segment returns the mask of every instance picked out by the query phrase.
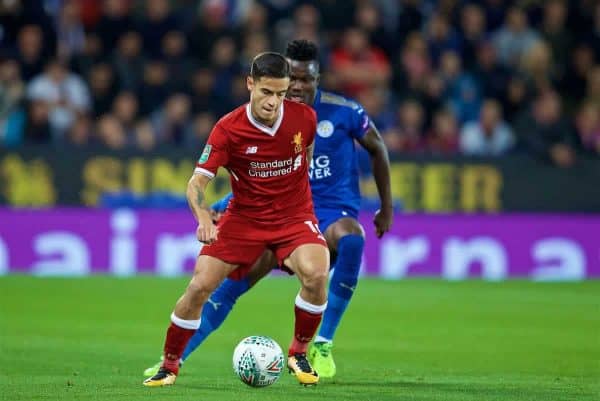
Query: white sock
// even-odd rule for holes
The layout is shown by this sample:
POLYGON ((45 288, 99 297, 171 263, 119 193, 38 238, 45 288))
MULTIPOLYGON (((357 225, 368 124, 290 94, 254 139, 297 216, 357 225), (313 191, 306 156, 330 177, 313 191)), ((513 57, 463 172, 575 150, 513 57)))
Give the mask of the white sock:
POLYGON ((174 312, 171 315, 171 322, 177 326, 181 327, 182 328, 192 330, 196 330, 200 327, 201 319, 195 320, 185 320, 180 318, 176 316, 174 312))
POLYGON ((316 336, 315 340, 314 338, 314 343, 332 343, 332 340, 321 336, 316 336))

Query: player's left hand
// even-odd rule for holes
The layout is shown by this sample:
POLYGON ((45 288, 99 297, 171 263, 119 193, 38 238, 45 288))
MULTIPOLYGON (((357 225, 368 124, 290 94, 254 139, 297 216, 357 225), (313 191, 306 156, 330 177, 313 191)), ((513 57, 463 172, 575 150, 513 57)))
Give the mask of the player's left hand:
POLYGON ((377 210, 375 213, 374 222, 376 234, 379 239, 387 232, 388 232, 392 224, 393 216, 393 212, 391 208, 389 209, 377 210))

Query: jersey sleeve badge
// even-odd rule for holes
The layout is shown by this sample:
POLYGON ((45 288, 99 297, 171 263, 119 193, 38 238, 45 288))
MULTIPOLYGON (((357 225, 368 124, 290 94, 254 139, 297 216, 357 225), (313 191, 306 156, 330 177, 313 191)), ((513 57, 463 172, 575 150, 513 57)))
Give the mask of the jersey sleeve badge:
POLYGON ((199 159, 198 160, 198 164, 204 164, 208 159, 210 155, 212 149, 212 145, 206 144, 208 145, 205 145, 204 149, 199 159))

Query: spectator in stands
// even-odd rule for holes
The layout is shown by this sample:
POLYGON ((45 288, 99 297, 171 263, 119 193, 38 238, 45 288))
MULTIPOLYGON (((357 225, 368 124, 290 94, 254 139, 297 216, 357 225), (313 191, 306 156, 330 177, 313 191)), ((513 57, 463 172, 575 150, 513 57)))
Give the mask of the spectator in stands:
POLYGON ((268 24, 268 17, 266 8, 259 3, 253 3, 241 17, 239 30, 242 37, 255 33, 270 34, 270 28, 268 24))
POLYGON ((434 72, 430 59, 425 39, 420 33, 414 32, 407 37, 398 59, 398 63, 394 69, 394 78, 392 82, 392 86, 400 98, 408 97, 421 98, 425 92, 428 80, 434 72))
POLYGON ((146 61, 143 72, 143 80, 137 92, 138 98, 140 102, 140 113, 145 116, 153 112, 160 106, 170 93, 168 70, 165 63, 158 59, 146 61))
POLYGON ((509 68, 499 63, 497 59, 496 50, 490 41, 484 41, 479 44, 476 53, 476 64, 472 69, 474 77, 482 87, 482 97, 500 99, 505 96, 507 88, 512 72, 509 68))
POLYGON ((30 82, 27 88, 27 98, 37 101, 43 101, 47 102, 50 108, 50 112, 49 121, 55 135, 62 136, 73 122, 78 114, 87 113, 91 106, 91 101, 89 91, 85 82, 77 75, 69 71, 64 62, 58 59, 53 59, 46 67, 44 73, 37 76, 30 82))
POLYGON ((557 75, 562 76, 566 71, 569 54, 573 45, 573 39, 566 26, 567 12, 567 5, 565 0, 550 0, 545 2, 544 9, 543 20, 541 26, 541 32, 542 38, 550 45, 551 54, 552 68, 556 71, 557 75))
POLYGON ((481 104, 481 90, 478 83, 471 74, 463 70, 462 66, 462 62, 459 56, 456 52, 449 50, 442 55, 440 66, 442 77, 445 82, 445 96, 449 106, 453 111, 461 124, 467 121, 473 120, 477 118, 481 104))
POLYGON ((205 145, 209 135, 213 127, 216 122, 216 117, 210 112, 202 112, 195 116, 191 126, 187 135, 187 141, 190 147, 200 149, 205 145))
POLYGON ((50 122, 50 112, 51 108, 50 103, 44 100, 31 99, 26 102, 24 107, 17 109, 9 115, 4 131, 4 135, 0 135, 4 137, 3 141, 6 146, 16 146, 22 144, 48 144, 54 139, 52 135, 52 130, 50 122))
POLYGON ((531 153, 541 158, 550 160, 555 165, 561 167, 570 167, 575 162, 574 139, 570 125, 562 112, 560 99, 557 93, 552 91, 547 91, 540 94, 534 101, 531 111, 525 114, 518 123, 516 129, 519 137, 531 153))
POLYGON ((95 130, 98 140, 102 145, 107 147, 112 150, 121 150, 126 148, 128 144, 128 139, 124 130, 117 118, 109 114, 105 114, 98 119, 95 130))
POLYGON ((251 66, 252 61, 257 54, 267 51, 270 51, 271 47, 270 41, 266 33, 256 32, 247 35, 243 39, 243 46, 239 61, 240 71, 249 71, 251 66))
POLYGON ((132 137, 134 132, 138 115, 139 105, 136 95, 130 91, 122 91, 115 98, 112 107, 112 115, 120 122, 128 137, 132 137))
MULTIPOLYGON (((276 38, 274 42, 275 49, 284 49, 289 41, 297 38, 301 38, 312 41, 320 46, 321 57, 327 53, 326 41, 322 39, 322 34, 320 31, 320 23, 321 17, 316 6, 312 4, 300 4, 294 11, 293 16, 293 20, 284 20, 276 24, 276 38)), ((263 33, 268 31, 263 29, 263 33)))
POLYGON ((139 25, 139 30, 142 36, 144 51, 151 57, 155 57, 161 54, 161 44, 166 35, 170 32, 177 30, 177 23, 171 11, 168 0, 148 0, 144 2, 145 8, 145 17, 143 23, 139 25))
POLYGON ((334 50, 331 55, 331 68, 332 74, 336 79, 336 87, 343 93, 348 96, 355 97, 363 90, 376 86, 385 86, 389 81, 391 75, 391 71, 389 63, 383 51, 371 45, 365 32, 357 28, 350 28, 345 31, 341 46, 334 50))
POLYGON ((420 153, 424 152, 426 145, 425 141, 423 137, 423 133, 425 122, 425 116, 423 108, 417 100, 411 99, 407 99, 399 106, 397 114, 398 121, 395 127, 383 133, 383 138, 388 148, 391 153, 420 153))
POLYGON ((175 94, 167 99, 163 108, 156 111, 151 117, 151 121, 158 143, 170 143, 180 145, 185 141, 186 131, 188 133, 190 121, 191 102, 188 96, 183 94, 175 94))
POLYGON ((190 84, 191 88, 190 93, 192 100, 192 109, 193 113, 197 113, 207 111, 211 111, 218 114, 221 109, 221 106, 218 98, 215 94, 214 86, 215 84, 215 74, 211 68, 205 66, 199 68, 193 73, 190 84))
POLYGON ((88 77, 91 69, 97 64, 105 63, 105 57, 102 42, 98 35, 91 33, 85 36, 84 41, 83 50, 71 56, 71 69, 82 77, 88 77))
POLYGON ((47 60, 44 50, 45 43, 42 34, 42 29, 37 25, 30 24, 22 27, 18 33, 17 42, 17 59, 20 65, 21 75, 26 82, 30 80, 35 76, 39 75, 43 70, 47 60))
POLYGON ((439 65, 442 54, 452 51, 459 55, 462 49, 459 35, 453 30, 448 17, 439 13, 434 13, 428 22, 427 33, 427 41, 430 55, 434 65, 439 65))
POLYGON ((590 8, 589 12, 584 15, 592 20, 590 25, 586 26, 580 23, 575 25, 583 35, 584 41, 592 47, 595 53, 596 60, 600 60, 600 3, 592 4, 595 2, 586 2, 585 6, 586 5, 590 8))
POLYGON ((381 12, 375 3, 371 2, 359 2, 355 12, 355 24, 368 35, 369 41, 374 46, 384 51, 388 60, 391 60, 396 55, 396 48, 398 44, 394 37, 384 28, 381 12))
POLYGON ((225 9, 214 2, 208 1, 203 1, 199 9, 199 16, 188 35, 188 42, 190 45, 191 54, 199 61, 204 62, 208 62, 212 47, 221 37, 234 35, 233 31, 229 26, 225 9))
POLYGON ((372 88, 362 92, 357 99, 358 100, 381 133, 393 128, 396 119, 393 110, 390 106, 389 93, 381 88, 372 88))
POLYGON ((478 50, 480 43, 486 40, 486 21, 484 12, 480 5, 476 4, 466 4, 461 12, 460 26, 462 35, 462 49, 461 53, 466 69, 473 69, 476 64, 478 50))
POLYGON ((4 60, 0 61, 0 128, 4 125, 8 117, 19 105, 25 94, 25 85, 20 75, 19 65, 15 59, 8 58, 4 60))
POLYGON ((87 80, 90 84, 92 103, 93 107, 92 108, 94 116, 100 116, 110 111, 113 101, 118 89, 118 84, 116 81, 114 72, 110 64, 105 62, 103 62, 93 66, 89 71, 87 80))
POLYGON ((531 99, 531 94, 524 78, 518 75, 513 75, 510 79, 507 86, 505 95, 502 100, 504 113, 506 121, 513 125, 519 117, 528 106, 531 99))
POLYGON ((172 87, 177 91, 181 91, 186 90, 189 85, 189 78, 194 67, 192 60, 187 56, 187 40, 183 32, 175 30, 169 32, 163 37, 161 47, 161 54, 167 68, 172 87))
POLYGON ((600 112, 597 104, 587 102, 582 104, 582 105, 578 111, 575 120, 575 127, 582 147, 585 152, 591 155, 600 156, 600 112))
POLYGON ((134 31, 126 31, 119 39, 116 48, 112 57, 112 61, 120 84, 123 89, 132 90, 137 90, 141 84, 145 62, 142 52, 142 40, 140 35, 134 31))
POLYGON ((143 151, 150 151, 154 149, 157 141, 155 132, 151 122, 146 119, 141 119, 137 124, 135 128, 134 140, 136 148, 143 151))
POLYGON ((400 0, 400 10, 397 24, 399 37, 403 38, 416 31, 420 31, 423 26, 425 20, 425 16, 420 6, 420 0, 400 0))
POLYGON ((83 51, 85 40, 85 34, 83 25, 81 21, 80 10, 80 5, 78 1, 72 0, 66 0, 62 6, 56 26, 57 27, 58 55, 60 58, 67 59, 73 55, 83 51))
POLYGON ((518 65, 519 61, 540 38, 538 34, 530 28, 525 12, 520 8, 515 6, 508 11, 505 24, 494 36, 493 41, 498 53, 499 59, 504 65, 510 66, 514 66, 518 65))
POLYGON ((94 142, 93 133, 93 125, 90 119, 87 115, 79 115, 73 123, 69 129, 64 139, 66 144, 72 145, 78 147, 84 147, 89 145, 94 142))
POLYGON ((499 102, 492 99, 488 99, 483 104, 481 110, 479 119, 465 124, 460 135, 460 148, 461 152, 467 155, 488 156, 499 156, 511 149, 515 142, 514 134, 509 126, 502 118, 502 110, 499 102))
POLYGON ((346 28, 350 26, 355 14, 355 2, 350 1, 328 0, 321 0, 315 3, 321 16, 322 21, 326 21, 328 33, 330 34, 332 39, 337 40, 346 28))
POLYGON ((558 83, 557 73, 553 66, 551 48, 543 41, 536 42, 522 58, 520 64, 520 70, 523 76, 526 80, 532 92, 542 92, 554 88, 558 83))
POLYGON ((492 32, 496 31, 501 28, 504 23, 506 18, 507 6, 507 2, 504 0, 485 0, 481 2, 483 7, 487 22, 488 32, 492 32))
POLYGON ((210 56, 211 67, 215 73, 215 92, 221 95, 223 101, 231 105, 231 99, 230 95, 232 87, 232 80, 242 71, 237 54, 237 46, 233 37, 225 36, 217 40, 213 45, 210 56))
POLYGON ((103 0, 102 15, 95 28, 95 30, 102 43, 102 47, 107 51, 115 48, 120 37, 127 32, 134 28, 134 21, 130 14, 130 2, 121 0, 103 0))
POLYGON ((439 155, 453 155, 458 153, 459 147, 459 129, 457 120, 451 109, 440 109, 435 112, 433 117, 432 126, 426 137, 428 152, 439 155))
POLYGON ((568 65, 567 71, 560 85, 562 94, 570 104, 575 104, 585 97, 586 93, 587 80, 594 67, 594 51, 589 45, 582 43, 574 48, 568 65))
POLYGON ((600 66, 595 66, 593 70, 589 72, 587 80, 586 91, 586 99, 595 103, 600 106, 600 66))

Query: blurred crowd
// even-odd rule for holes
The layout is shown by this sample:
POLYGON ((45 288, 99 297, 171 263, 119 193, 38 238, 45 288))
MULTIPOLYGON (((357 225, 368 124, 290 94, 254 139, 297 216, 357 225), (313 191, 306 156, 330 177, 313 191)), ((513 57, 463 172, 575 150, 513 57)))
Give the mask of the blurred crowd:
POLYGON ((562 166, 569 166, 582 154, 600 156, 600 2, 593 0, 343 0, 136 0, 0 0, 0 146, 15 147, 27 143, 68 144, 79 147, 103 145, 113 149, 137 148, 148 152, 163 144, 201 147, 218 117, 248 100, 245 77, 253 55, 266 50, 284 51, 287 41, 297 38, 309 39, 320 45, 321 87, 357 99, 372 117, 392 154, 458 154, 496 156, 511 152, 527 152, 562 166))

